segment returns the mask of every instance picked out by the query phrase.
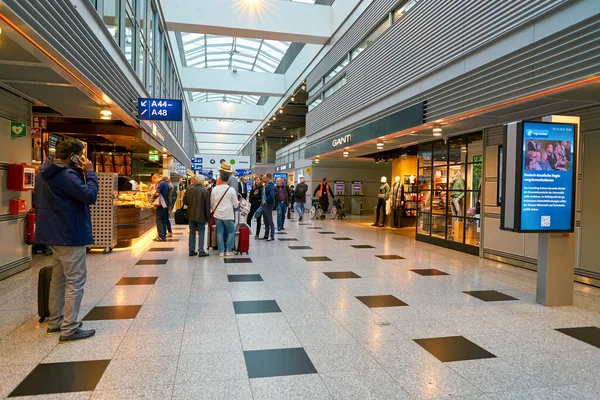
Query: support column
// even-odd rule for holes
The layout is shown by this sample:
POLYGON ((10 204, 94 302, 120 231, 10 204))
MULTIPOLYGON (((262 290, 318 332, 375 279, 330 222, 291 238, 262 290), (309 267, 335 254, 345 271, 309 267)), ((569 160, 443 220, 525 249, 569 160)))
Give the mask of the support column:
MULTIPOLYGON (((539 233, 538 248, 537 282, 536 303, 547 306, 565 306, 573 304, 574 281, 574 272, 576 256, 576 233, 555 234, 551 233, 539 233)), ((543 122, 573 123, 577 124, 576 140, 578 149, 580 149, 579 126, 580 118, 568 116, 548 116, 543 118, 543 122)), ((576 176, 579 176, 579 159, 574 166, 577 170, 576 176)), ((578 185, 576 179, 573 190, 577 193, 578 185)), ((577 201, 573 206, 578 211, 577 201)))

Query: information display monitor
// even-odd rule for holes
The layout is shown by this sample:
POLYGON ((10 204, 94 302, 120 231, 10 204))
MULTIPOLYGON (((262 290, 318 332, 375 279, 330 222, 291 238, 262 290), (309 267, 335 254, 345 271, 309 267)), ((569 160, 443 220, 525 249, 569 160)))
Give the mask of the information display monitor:
POLYGON ((573 124, 526 121, 506 125, 504 163, 501 229, 520 232, 574 232, 576 174, 576 140, 577 126, 573 124))

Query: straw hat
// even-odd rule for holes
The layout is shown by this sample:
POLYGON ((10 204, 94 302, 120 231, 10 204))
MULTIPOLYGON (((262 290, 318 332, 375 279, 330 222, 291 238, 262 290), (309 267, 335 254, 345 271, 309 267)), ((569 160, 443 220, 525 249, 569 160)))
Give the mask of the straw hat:
POLYGON ((228 173, 232 173, 234 172, 230 164, 226 162, 222 162, 219 168, 219 171, 222 171, 228 173))

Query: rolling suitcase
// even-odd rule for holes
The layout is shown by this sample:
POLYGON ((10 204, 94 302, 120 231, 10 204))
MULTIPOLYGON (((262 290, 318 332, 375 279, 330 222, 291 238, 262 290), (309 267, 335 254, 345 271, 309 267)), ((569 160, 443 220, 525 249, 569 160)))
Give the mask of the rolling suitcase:
POLYGON ((246 253, 247 255, 249 251, 250 239, 250 227, 246 223, 240 222, 243 215, 240 209, 238 213, 238 221, 235 226, 234 241, 234 251, 239 254, 246 253))
POLYGON ((40 323, 50 316, 49 307, 50 284, 51 280, 52 272, 52 266, 47 266, 40 269, 38 279, 38 314, 40 318, 39 321, 40 323))

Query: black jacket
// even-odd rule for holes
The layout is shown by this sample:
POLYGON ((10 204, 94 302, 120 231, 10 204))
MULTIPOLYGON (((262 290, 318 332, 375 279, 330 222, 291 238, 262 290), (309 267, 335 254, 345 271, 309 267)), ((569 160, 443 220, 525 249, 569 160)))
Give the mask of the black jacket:
POLYGON ((265 186, 261 186, 260 188, 255 185, 254 185, 251 192, 249 194, 249 200, 251 204, 256 203, 260 204, 262 201, 262 195, 264 187, 265 186))
POLYGON ((183 204, 187 206, 187 217, 189 221, 193 221, 201 223, 205 223, 209 222, 210 216, 210 196, 208 191, 201 185, 197 184, 189 187, 186 191, 183 200, 183 204))
POLYGON ((301 203, 305 203, 306 201, 306 195, 308 191, 308 185, 305 183, 299 183, 294 187, 294 192, 295 202, 301 203))

